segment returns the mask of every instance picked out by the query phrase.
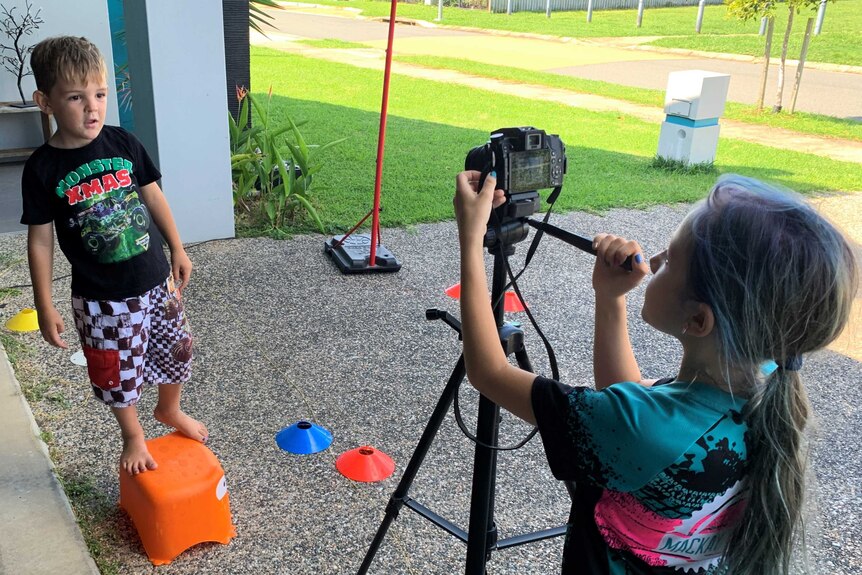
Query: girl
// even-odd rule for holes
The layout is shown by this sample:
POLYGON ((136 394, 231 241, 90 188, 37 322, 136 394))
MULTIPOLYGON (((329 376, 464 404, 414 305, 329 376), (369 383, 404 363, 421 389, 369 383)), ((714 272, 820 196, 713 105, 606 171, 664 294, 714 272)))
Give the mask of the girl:
POLYGON ((488 297, 482 242, 491 207, 505 201, 492 173, 479 191, 479 172, 467 171, 457 177, 455 203, 461 250, 462 322, 465 359, 469 381, 486 397, 525 420, 538 425, 551 469, 558 479, 577 482, 563 557, 562 573, 607 574, 787 574, 794 538, 800 530, 805 460, 802 437, 810 407, 798 373, 803 355, 826 346, 838 336, 847 322, 859 279, 850 247, 838 231, 802 201, 751 179, 725 176, 682 222, 666 250, 646 261, 637 242, 603 234, 594 239, 597 255, 593 276, 596 304, 594 351, 595 388, 566 386, 512 366, 502 351, 488 297), (653 276, 646 289, 642 318, 651 326, 678 339, 684 350, 676 377, 644 382, 632 351, 626 325, 625 296, 652 270, 653 276), (759 367, 772 358, 779 367, 766 376, 759 367), (618 265, 631 256, 634 265, 629 273, 618 265))

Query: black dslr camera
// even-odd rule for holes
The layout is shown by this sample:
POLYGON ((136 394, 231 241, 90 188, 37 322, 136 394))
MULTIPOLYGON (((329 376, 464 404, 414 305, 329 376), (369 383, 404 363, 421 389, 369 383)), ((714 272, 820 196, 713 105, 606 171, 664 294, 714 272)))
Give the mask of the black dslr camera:
POLYGON ((507 201, 496 210, 500 222, 504 223, 514 219, 525 218, 538 211, 540 202, 537 190, 562 186, 567 166, 565 146, 559 136, 546 134, 544 130, 528 127, 514 127, 495 130, 485 145, 476 147, 469 151, 465 160, 465 169, 481 171, 480 189, 484 182, 485 174, 496 170, 497 187, 505 191, 507 201))

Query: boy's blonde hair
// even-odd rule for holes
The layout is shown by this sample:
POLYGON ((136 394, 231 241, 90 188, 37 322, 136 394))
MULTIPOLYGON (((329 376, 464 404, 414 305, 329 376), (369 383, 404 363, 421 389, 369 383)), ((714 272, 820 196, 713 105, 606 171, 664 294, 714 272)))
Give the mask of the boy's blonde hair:
POLYGON ((35 46, 31 55, 31 66, 38 90, 48 95, 59 79, 71 82, 84 82, 95 76, 106 78, 106 65, 99 49, 91 42, 83 37, 59 36, 45 39, 35 46))

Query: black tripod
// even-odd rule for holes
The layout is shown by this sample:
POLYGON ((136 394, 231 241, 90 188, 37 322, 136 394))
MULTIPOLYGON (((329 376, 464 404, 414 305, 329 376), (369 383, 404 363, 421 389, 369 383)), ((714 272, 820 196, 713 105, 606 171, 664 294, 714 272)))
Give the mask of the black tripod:
MULTIPOLYGON (((385 516, 365 556, 357 575, 365 575, 392 522, 397 516, 402 506, 406 506, 467 544, 465 575, 485 575, 485 568, 492 551, 551 538, 565 533, 565 526, 498 540, 494 516, 497 452, 500 407, 481 395, 479 402, 470 511, 469 528, 467 532, 408 496, 408 491, 466 375, 464 358, 461 354, 400 481, 387 506, 385 516)), ((520 220, 504 225, 504 232, 491 239, 486 238, 486 245, 494 257, 491 301, 500 339, 507 356, 514 355, 520 368, 533 371, 524 346, 524 335, 521 329, 504 322, 504 294, 506 283, 506 258, 514 252, 513 242, 525 238, 527 231, 527 222, 520 220)), ((433 309, 426 311, 426 318, 430 320, 441 319, 460 334, 461 328, 460 322, 446 312, 433 309)), ((573 485, 566 483, 571 495, 573 485)))

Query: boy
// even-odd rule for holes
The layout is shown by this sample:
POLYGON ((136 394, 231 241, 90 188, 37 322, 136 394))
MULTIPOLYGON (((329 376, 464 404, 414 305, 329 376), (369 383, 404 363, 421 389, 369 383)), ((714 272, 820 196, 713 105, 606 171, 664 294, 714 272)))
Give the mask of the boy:
POLYGON ((23 209, 22 224, 28 225, 28 258, 41 334, 49 344, 66 349, 63 339, 64 323, 52 300, 54 224, 59 245, 72 267, 72 306, 95 397, 110 406, 121 428, 123 443, 120 467, 131 476, 158 467, 147 449, 135 406, 143 383, 160 384, 155 419, 198 441, 207 441, 207 427, 184 413, 179 406, 182 383, 189 379, 192 342, 180 297, 193 268, 180 240, 170 209, 157 181, 162 177, 138 140, 123 129, 104 125, 108 94, 105 63, 97 47, 84 38, 64 36, 45 39, 34 48, 30 60, 37 86, 33 98, 43 112, 54 115, 58 131, 27 160, 22 177, 23 209), (170 265, 162 248, 163 237, 171 252, 170 265))

